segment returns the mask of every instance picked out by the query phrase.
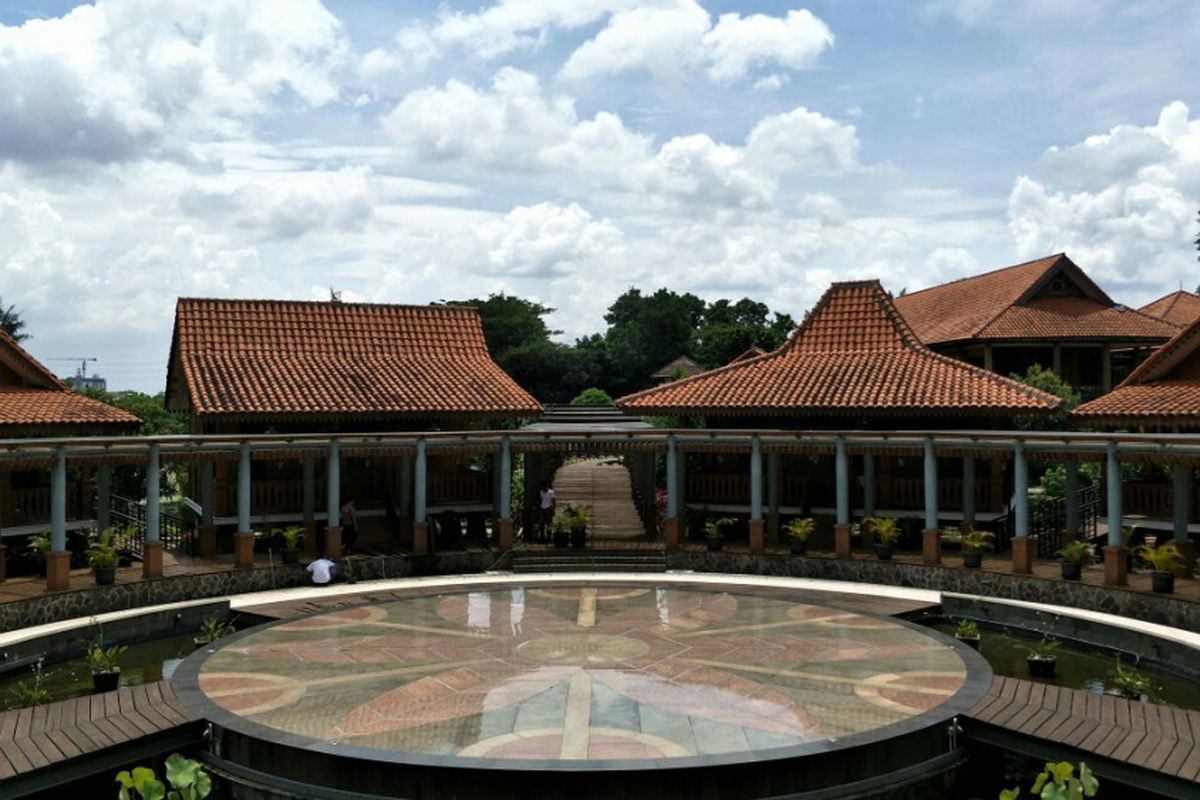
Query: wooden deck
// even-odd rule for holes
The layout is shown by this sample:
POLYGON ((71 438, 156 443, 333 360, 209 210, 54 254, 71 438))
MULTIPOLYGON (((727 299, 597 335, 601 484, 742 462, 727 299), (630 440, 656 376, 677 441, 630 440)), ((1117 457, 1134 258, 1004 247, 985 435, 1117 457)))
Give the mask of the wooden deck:
POLYGON ((43 705, 0 713, 0 797, 16 797, 105 770, 117 771, 163 753, 200 741, 202 724, 178 701, 167 680, 43 705))
POLYGON ((1200 712, 1147 703, 1024 680, 996 676, 985 697, 966 714, 979 725, 966 725, 967 736, 1050 758, 1086 761, 1100 776, 1107 774, 1139 785, 1179 797, 1200 797, 1200 712), (1013 747, 1016 736, 1025 740, 1034 747, 1013 747))

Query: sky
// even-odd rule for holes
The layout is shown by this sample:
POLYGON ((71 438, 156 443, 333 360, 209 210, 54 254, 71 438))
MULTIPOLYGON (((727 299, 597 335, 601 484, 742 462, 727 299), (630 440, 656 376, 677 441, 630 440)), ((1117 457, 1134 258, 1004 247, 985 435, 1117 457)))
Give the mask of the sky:
POLYGON ((604 328, 603 311, 626 288, 689 290, 707 299, 752 297, 799 318, 834 280, 877 278, 899 293, 1064 250, 1119 302, 1137 307, 1171 290, 1200 284, 1194 239, 1200 231, 1200 2, 1159 0, 827 0, 809 3, 696 0, 503 0, 441 3, 386 0, 101 0, 93 4, 0 0, 0 296, 27 320, 31 352, 60 374, 71 375, 78 357, 92 357, 112 389, 162 390, 177 296, 327 299, 332 288, 346 300, 422 303, 507 292, 546 303, 563 342, 604 328))

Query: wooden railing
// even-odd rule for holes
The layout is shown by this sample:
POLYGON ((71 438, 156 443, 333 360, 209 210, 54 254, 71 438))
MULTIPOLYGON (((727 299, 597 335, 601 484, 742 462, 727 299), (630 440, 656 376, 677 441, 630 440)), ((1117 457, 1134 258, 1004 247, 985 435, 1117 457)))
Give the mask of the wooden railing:
POLYGON ((432 505, 443 505, 455 502, 490 503, 492 494, 490 475, 481 472, 437 474, 429 476, 427 487, 427 504, 432 505))
POLYGON ((1152 516, 1170 516, 1172 508, 1172 488, 1170 484, 1166 483, 1125 482, 1122 487, 1122 505, 1124 513, 1129 514, 1152 516))
MULTIPOLYGON (((693 473, 688 475, 685 499, 690 505, 706 504, 721 505, 747 505, 750 499, 750 481, 747 473, 693 473)), ((924 480, 919 478, 893 478, 889 480, 879 479, 877 505, 881 507, 904 509, 921 509, 924 503, 924 480)), ((806 481, 801 475, 781 476, 781 504, 785 506, 800 506, 805 504, 806 481)), ((961 479, 950 478, 939 480, 938 493, 939 509, 962 509, 963 484, 961 479)), ((992 508, 991 485, 986 479, 976 479, 976 509, 992 508)), ((817 492, 811 500, 813 505, 828 505, 832 503, 832 490, 817 492), (829 496, 822 502, 819 498, 829 496)), ((810 485, 807 490, 811 494, 817 491, 810 485)))
MULTIPOLYGON (((50 489, 46 486, 24 489, 11 489, 12 507, 2 515, 4 525, 8 526, 41 523, 48 523, 50 516, 50 489)), ((67 519, 76 519, 80 517, 81 506, 79 492, 67 491, 67 519)))

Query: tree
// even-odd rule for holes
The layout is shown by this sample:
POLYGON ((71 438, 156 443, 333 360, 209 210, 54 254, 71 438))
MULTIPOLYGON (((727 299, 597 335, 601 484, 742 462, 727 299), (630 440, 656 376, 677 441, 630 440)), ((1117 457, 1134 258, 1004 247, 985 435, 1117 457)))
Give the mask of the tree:
POLYGON ((613 398, 606 392, 602 389, 594 387, 590 387, 585 389, 578 394, 570 401, 570 405, 604 405, 609 406, 613 405, 613 398))
POLYGON ((183 416, 167 410, 165 406, 165 396, 162 392, 154 395, 133 391, 110 392, 94 388, 82 388, 77 393, 129 412, 143 421, 137 433, 144 436, 179 435, 187 433, 187 419, 183 416))
POLYGON ((543 320, 544 315, 552 313, 554 309, 529 300, 500 293, 490 295, 486 300, 474 299, 462 301, 442 301, 476 308, 480 314, 484 335, 490 354, 499 364, 511 350, 535 344, 550 342, 550 337, 559 332, 550 330, 543 320))
POLYGON ((782 345, 796 325, 790 315, 775 313, 773 320, 766 304, 744 298, 734 303, 721 299, 709 304, 692 338, 693 357, 706 368, 713 368, 726 364, 752 347, 770 351, 782 345))
POLYGON ((663 288, 648 296, 635 288, 625 292, 609 307, 605 320, 609 326, 604 338, 614 374, 609 386, 615 396, 649 386, 653 372, 681 355, 690 355, 692 334, 701 322, 705 309, 705 302, 691 293, 679 294, 663 288))
POLYGON ((1076 389, 1049 369, 1045 369, 1038 364, 1032 364, 1024 374, 1010 374, 1010 378, 1059 397, 1063 401, 1056 412, 1048 417, 1019 417, 1014 420, 1014 424, 1018 429, 1031 430, 1065 430, 1069 428, 1069 413, 1081 402, 1081 395, 1076 389))
POLYGON ((24 332, 26 324, 21 318, 19 313, 14 305, 5 306, 0 298, 0 329, 19 343, 30 338, 30 334, 24 332))

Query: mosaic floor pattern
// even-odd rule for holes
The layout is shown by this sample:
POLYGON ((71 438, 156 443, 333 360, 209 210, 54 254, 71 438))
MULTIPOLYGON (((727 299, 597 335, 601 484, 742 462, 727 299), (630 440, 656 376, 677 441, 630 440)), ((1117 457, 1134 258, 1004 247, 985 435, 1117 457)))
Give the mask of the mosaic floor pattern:
POLYGON ((758 751, 844 737, 897 723, 929 711, 949 699, 966 681, 967 668, 953 647, 935 636, 885 618, 774 598, 706 591, 639 588, 514 588, 411 599, 326 613, 261 629, 219 648, 201 665, 198 685, 207 698, 225 711, 278 731, 317 740, 409 753, 511 759, 657 759, 758 751))

